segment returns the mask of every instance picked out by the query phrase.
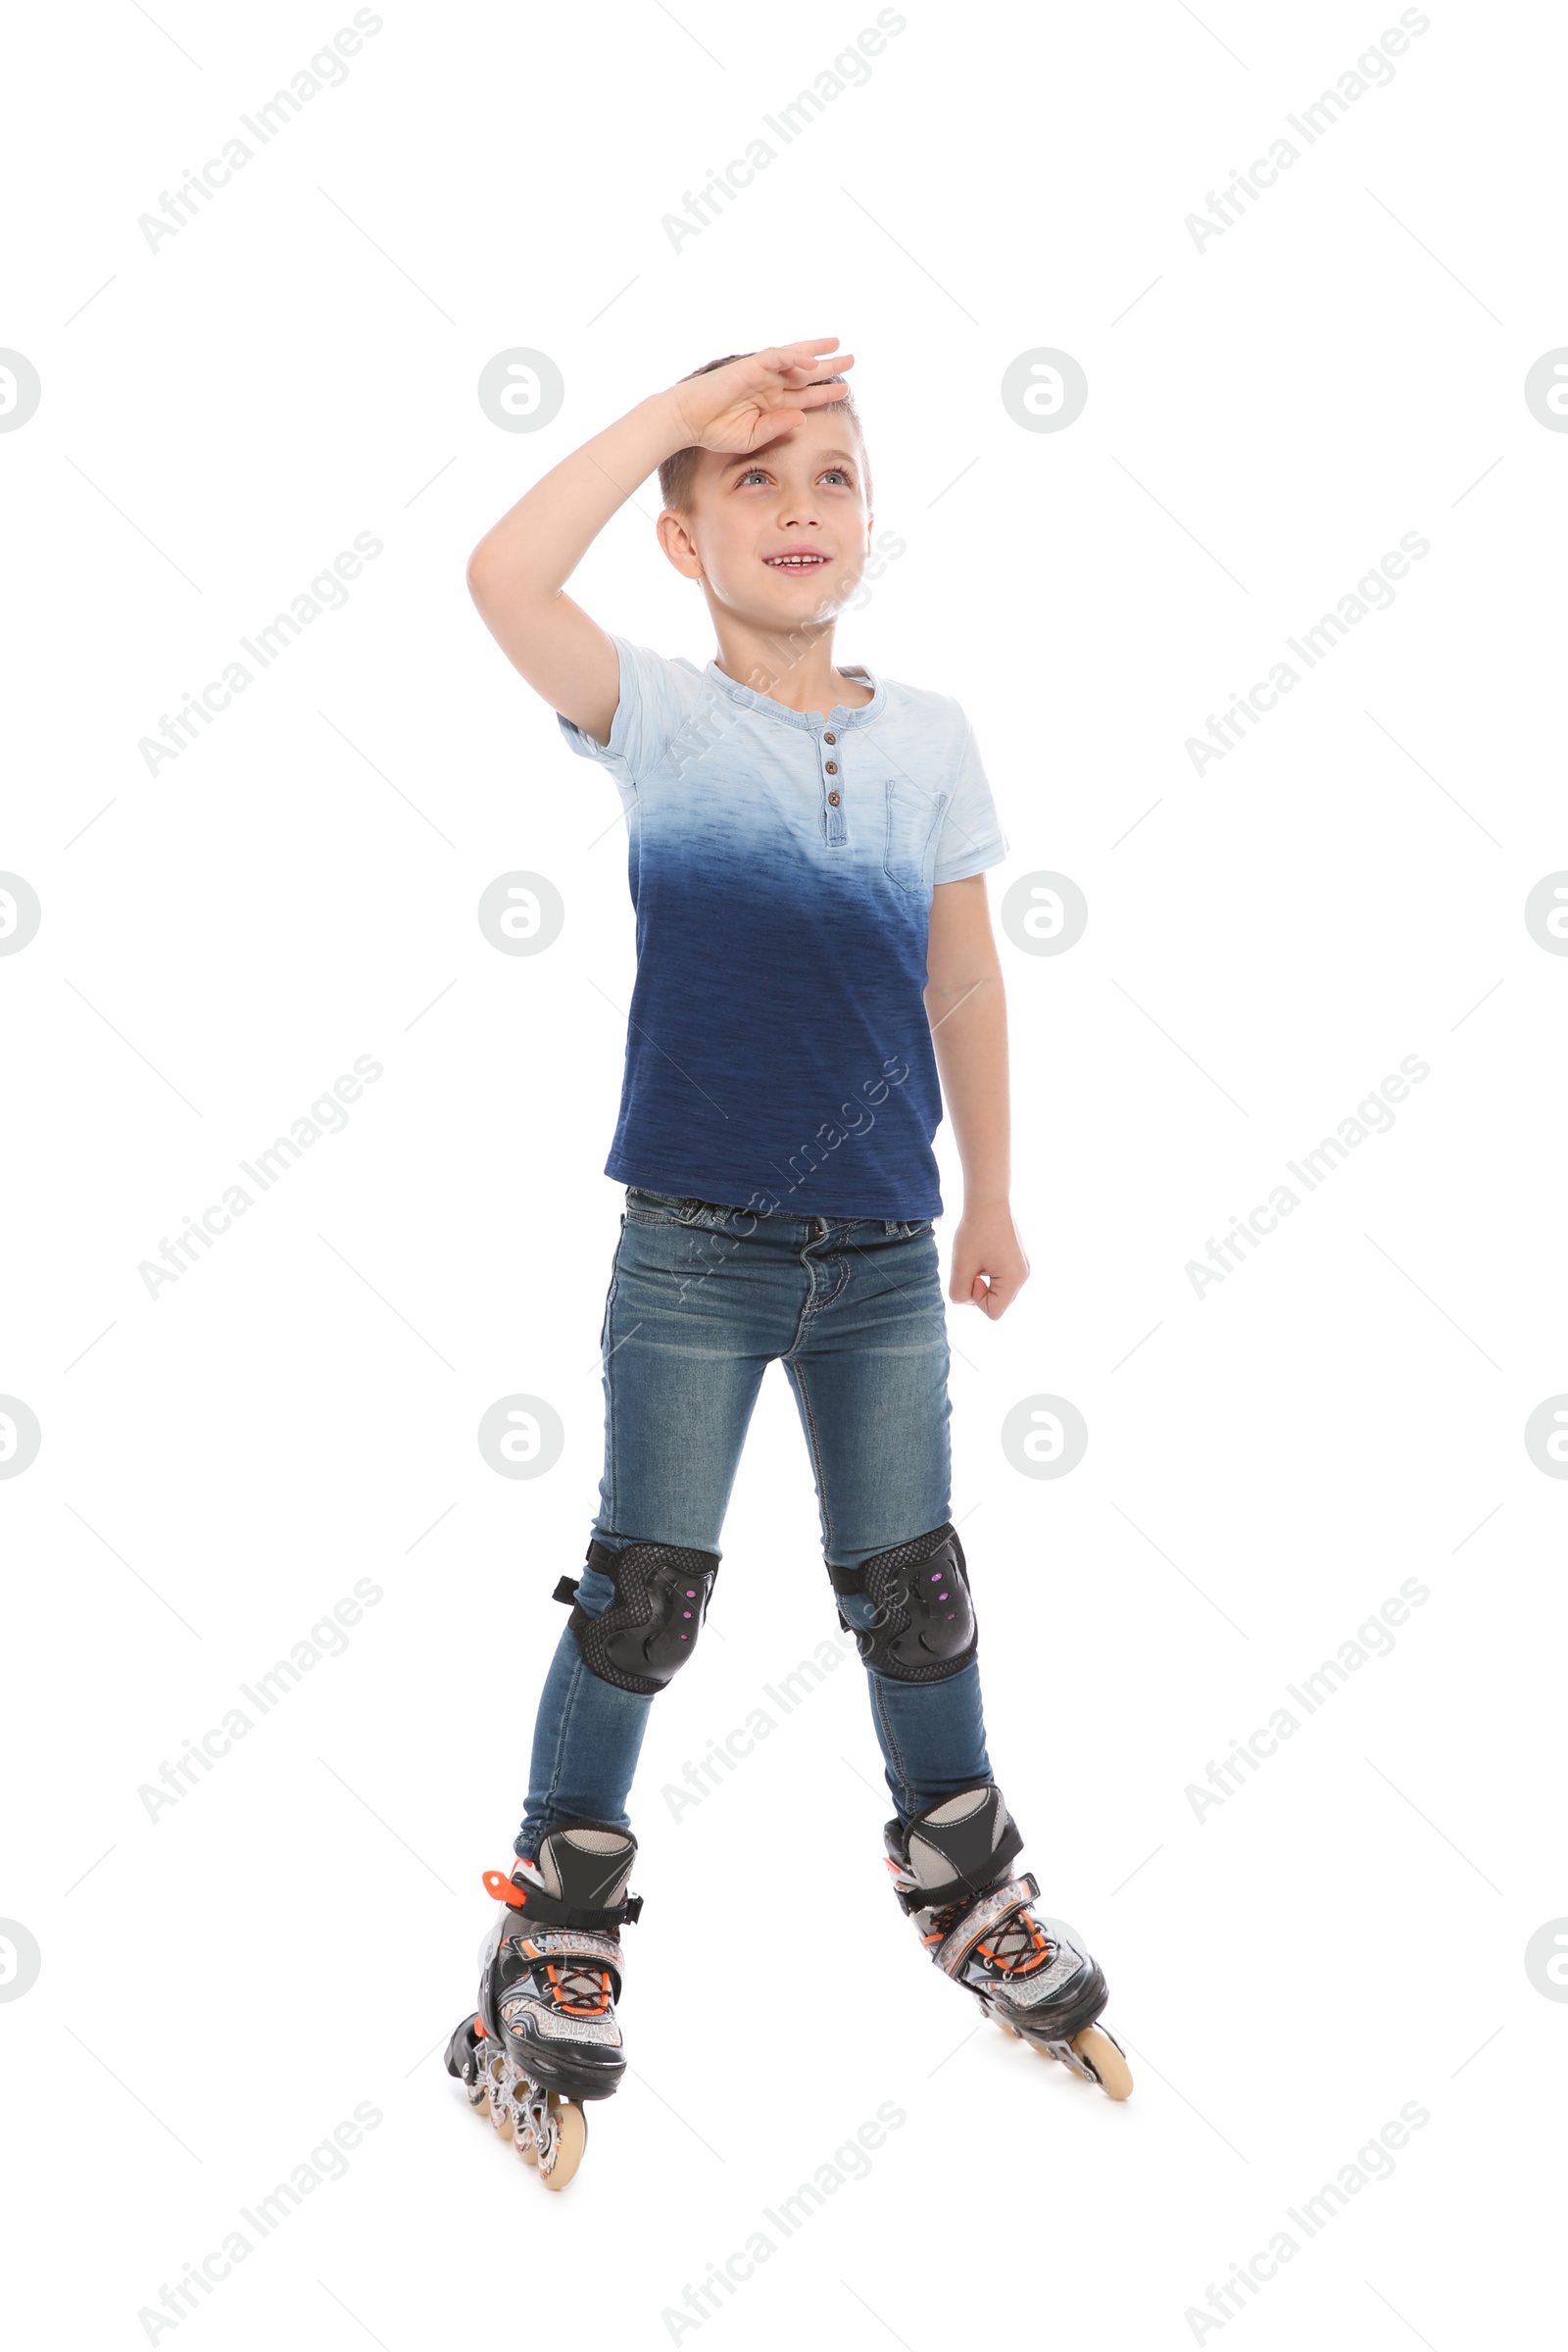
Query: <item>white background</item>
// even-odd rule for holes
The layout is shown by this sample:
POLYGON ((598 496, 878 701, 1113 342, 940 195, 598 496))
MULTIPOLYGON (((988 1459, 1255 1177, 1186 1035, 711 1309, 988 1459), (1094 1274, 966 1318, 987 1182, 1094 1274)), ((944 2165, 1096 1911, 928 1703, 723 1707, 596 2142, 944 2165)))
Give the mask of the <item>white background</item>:
MULTIPOLYGON (((349 2162, 159 2342, 416 2349, 467 2337, 937 2347, 1026 2330, 1074 2347, 1523 2342, 1548 2284, 1566 2011, 1526 1977, 1527 1940, 1567 1909, 1559 1814, 1564 1488, 1526 1456, 1525 1417, 1562 1389, 1562 998, 1568 965, 1526 933, 1526 892, 1566 863, 1559 725, 1565 440, 1526 409, 1525 371, 1565 340, 1559 226, 1563 24, 1545 9, 1450 7, 1243 219, 1199 251, 1185 222, 1372 44, 1398 10, 1133 0, 1113 11, 913 5, 870 72, 678 253, 661 221, 875 19, 871 8, 387 6, 351 68, 156 252, 136 225, 352 15, 101 1, 13 27, 3 167, 13 245, 0 337, 40 370, 39 412, 1 443, 11 695, 0 863, 39 893, 38 937, 0 966, 9 1116, 0 1382, 42 1425, 38 1459, 1 1487, 8 1834, 0 1911, 38 1938, 42 1974, 0 2017, 16 2341, 144 2343, 139 2316, 362 2101, 383 2115, 349 2162), (634 1804, 646 1916, 627 1937, 630 2077, 558 2200, 464 2106, 434 2047, 472 2004, 484 1869, 511 1854, 537 1690, 593 1515, 601 1440, 597 1337, 620 1197, 606 1178, 633 946, 615 798, 494 649, 464 590, 467 550, 538 473, 643 395, 718 353, 823 331, 853 347, 882 527, 907 541, 837 653, 958 697, 973 719, 1013 852, 992 889, 1050 868, 1087 894, 1088 932, 1061 957, 1004 950, 1016 1067, 1016 1211, 1036 1272, 1004 1323, 954 1308, 955 1503, 978 1588, 992 1754, 1045 1894, 1102 1957, 1139 2086, 1120 2108, 987 2029, 928 1966, 884 1886, 878 1764, 858 1668, 846 1663, 723 1787, 676 1819, 660 1791, 833 1627, 806 1454, 782 1374, 769 1373, 724 1537, 725 1569, 701 1662, 656 1708, 634 1804), (136 746, 362 531, 384 544, 350 593, 156 777, 136 746), (1408 1054, 1431 1076, 1239 1270, 1199 1298, 1183 1269, 1408 1054), (136 1270, 363 1054, 385 1072, 330 1135, 156 1301, 136 1270), (1431 552, 1246 741, 1198 777, 1183 746, 1409 531, 1431 552), (364 1577, 382 1591, 348 1642, 156 1821, 137 1792, 364 1577), (1186 1791, 1410 1577, 1430 1597, 1252 1779, 1200 1820, 1186 1791), (886 2101, 906 2123, 730 2300, 685 2330, 662 2315, 886 2101), (474 397, 480 368, 508 346, 543 349, 565 375, 562 414, 533 437, 497 430, 474 397), (546 955, 498 955, 474 917, 485 885, 518 867, 554 881, 567 919, 546 955), (498 1478, 474 1442, 483 1410, 519 1391, 551 1401, 567 1438, 547 1477, 498 1478), (1021 1477, 999 1445, 1004 1413, 1042 1392, 1075 1401, 1091 1441, 1068 1478, 1021 1477), (1003 369, 1043 345, 1078 359, 1091 395, 1069 430, 1023 431, 1001 405, 1003 369), (1285 2220, 1411 2101, 1431 2119, 1314 2238, 1285 2220), (1185 2314, 1284 2227, 1300 2252, 1208 2334, 1185 2314)), ((607 626, 705 662, 705 613, 656 551, 650 483, 603 535, 574 589, 607 626)))

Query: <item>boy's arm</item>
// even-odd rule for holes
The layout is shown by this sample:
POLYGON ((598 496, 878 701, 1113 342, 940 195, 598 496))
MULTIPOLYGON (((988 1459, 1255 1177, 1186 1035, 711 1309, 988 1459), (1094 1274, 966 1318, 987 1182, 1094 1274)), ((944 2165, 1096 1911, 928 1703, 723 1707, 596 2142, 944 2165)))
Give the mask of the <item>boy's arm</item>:
POLYGON ((1005 999, 1000 962, 991 926, 985 877, 981 874, 934 886, 931 908, 925 1002, 947 1111, 954 1129, 964 1176, 964 1206, 953 1243, 949 1297, 978 1305, 994 1320, 1004 1312, 1030 1272, 1010 1212, 1010 1127, 1005 999))
POLYGON ((609 634, 564 592, 564 583, 607 522, 655 467, 693 439, 670 391, 654 394, 553 468, 481 539, 468 561, 467 584, 481 616, 513 663, 550 706, 602 743, 608 742, 619 696, 618 657, 609 634))
MULTIPOLYGON (((651 396, 546 474, 481 540, 469 560, 466 580, 482 617, 516 668, 552 707, 602 743, 608 743, 619 697, 618 659, 610 637, 563 589, 601 529, 655 467, 683 447, 746 452, 803 421, 806 410, 844 398, 846 387, 809 387, 837 338, 819 338, 757 353, 651 396)), ((855 364, 849 354, 825 363, 840 373, 855 364)))

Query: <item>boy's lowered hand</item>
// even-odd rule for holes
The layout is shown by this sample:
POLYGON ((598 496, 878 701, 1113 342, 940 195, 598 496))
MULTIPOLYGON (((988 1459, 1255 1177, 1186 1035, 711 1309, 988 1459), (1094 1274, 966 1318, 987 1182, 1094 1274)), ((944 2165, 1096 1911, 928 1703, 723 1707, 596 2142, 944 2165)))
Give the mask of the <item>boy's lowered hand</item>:
POLYGON ((1030 1274, 1029 1261, 1015 1228, 1008 1202, 1004 1200, 983 1207, 965 1208, 955 1233, 950 1271, 949 1296, 954 1301, 974 1303, 994 1321, 1004 1314, 1030 1274))
POLYGON ((954 1237, 948 1296, 956 1302, 976 1304, 994 1321, 1004 1312, 1029 1275, 1029 1263, 1011 1214, 1009 1202, 1009 1099, 1005 1004, 1002 972, 991 922, 984 872, 934 886, 929 923, 925 1003, 947 1109, 953 1125, 963 1169, 964 1208, 954 1237))

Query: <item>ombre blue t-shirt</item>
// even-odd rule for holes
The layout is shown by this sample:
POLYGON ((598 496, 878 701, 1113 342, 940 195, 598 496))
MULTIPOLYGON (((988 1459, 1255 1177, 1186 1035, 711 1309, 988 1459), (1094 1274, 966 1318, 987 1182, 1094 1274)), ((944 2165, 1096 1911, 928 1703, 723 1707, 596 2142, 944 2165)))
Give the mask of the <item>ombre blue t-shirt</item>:
POLYGON ((956 701, 847 668, 874 692, 864 708, 805 714, 732 681, 711 662, 703 669, 616 639, 621 688, 608 747, 561 716, 566 743, 609 769, 620 793, 628 828, 628 879, 636 915, 637 975, 629 1014, 620 1111, 605 1172, 624 1184, 771 1213, 923 1220, 943 1210, 932 1142, 943 1110, 924 995, 932 887, 991 868, 1008 854, 970 725, 956 701))

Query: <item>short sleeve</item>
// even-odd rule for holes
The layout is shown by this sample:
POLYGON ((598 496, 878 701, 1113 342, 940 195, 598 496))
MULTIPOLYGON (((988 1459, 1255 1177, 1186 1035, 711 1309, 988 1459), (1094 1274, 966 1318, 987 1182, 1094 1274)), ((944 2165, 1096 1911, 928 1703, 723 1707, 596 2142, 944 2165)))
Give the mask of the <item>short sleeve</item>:
POLYGON ((691 664, 678 662, 612 635, 619 665, 619 694, 608 744, 600 744, 591 734, 558 712, 558 720, 566 744, 575 752, 609 768, 624 797, 660 760, 687 717, 699 680, 691 664))
POLYGON ((951 801, 939 836, 933 878, 936 885, 969 877, 1004 861, 1010 847, 1002 829, 974 734, 967 717, 960 714, 962 732, 958 763, 951 801))

